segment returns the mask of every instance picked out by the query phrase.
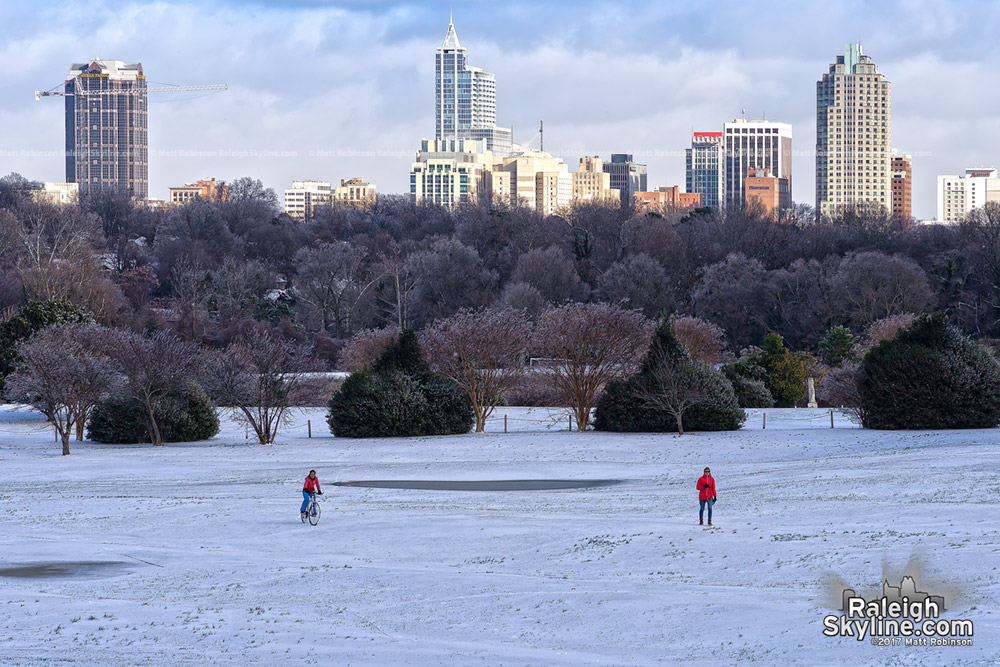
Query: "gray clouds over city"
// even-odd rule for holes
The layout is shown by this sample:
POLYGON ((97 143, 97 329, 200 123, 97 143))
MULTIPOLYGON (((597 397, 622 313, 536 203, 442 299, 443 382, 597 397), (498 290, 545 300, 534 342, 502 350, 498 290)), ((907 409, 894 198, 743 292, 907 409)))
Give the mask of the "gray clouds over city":
MULTIPOLYGON (((996 3, 899 0, 890 2, 759 3, 551 2, 454 2, 455 28, 472 64, 497 74, 497 123, 514 128, 515 142, 536 145, 538 120, 545 120, 545 148, 574 166, 581 155, 629 152, 649 165, 649 186, 684 184, 684 154, 692 130, 716 130, 746 109, 747 115, 791 123, 794 129, 794 200, 813 204, 816 82, 848 42, 859 41, 892 84, 892 145, 913 156, 915 217, 934 217, 936 174, 961 173, 966 167, 999 165, 1000 129, 996 114, 1000 77, 995 68, 1000 9, 996 3)), ((21 3, 3 10, 4 101, 0 108, 0 173, 16 171, 33 180, 64 181, 64 110, 59 97, 34 102, 33 91, 62 85, 71 63, 101 57, 142 63, 150 82, 188 84, 229 83, 229 91, 149 96, 150 197, 165 198, 168 186, 209 177, 231 180, 249 174, 280 191, 294 179, 336 180, 359 176, 377 184, 381 193, 403 192, 419 139, 434 136, 433 57, 447 30, 450 3, 352 2, 215 3, 162 1, 112 7, 93 2, 21 3)))

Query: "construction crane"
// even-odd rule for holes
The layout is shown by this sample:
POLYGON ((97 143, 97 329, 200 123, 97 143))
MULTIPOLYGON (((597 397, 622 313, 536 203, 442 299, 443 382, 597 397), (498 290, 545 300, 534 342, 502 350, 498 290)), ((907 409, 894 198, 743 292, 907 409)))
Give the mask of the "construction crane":
MULTIPOLYGON (((146 88, 145 93, 183 92, 196 91, 228 90, 228 84, 210 84, 206 85, 177 86, 167 85, 146 88)), ((61 86, 57 86, 48 90, 34 92, 36 102, 43 97, 48 97, 57 96, 62 97, 78 95, 85 96, 107 94, 120 94, 125 91, 115 89, 93 90, 83 90, 76 93, 68 93, 57 90, 61 86)))

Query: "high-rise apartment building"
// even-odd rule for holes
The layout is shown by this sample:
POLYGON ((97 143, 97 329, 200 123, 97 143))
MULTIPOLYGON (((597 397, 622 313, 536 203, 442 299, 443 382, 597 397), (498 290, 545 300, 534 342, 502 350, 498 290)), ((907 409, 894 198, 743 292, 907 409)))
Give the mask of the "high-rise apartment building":
POLYGON ((411 167, 410 176, 410 196, 414 203, 432 203, 451 209, 478 202, 480 198, 490 196, 491 176, 493 163, 492 153, 487 149, 485 140, 460 139, 424 140, 411 167))
POLYGON ((616 205, 620 200, 620 193, 610 186, 611 176, 603 170, 603 162, 598 156, 588 156, 580 159, 579 170, 572 174, 572 197, 574 201, 606 202, 611 199, 616 205))
POLYGON ((111 189, 144 201, 148 195, 147 85, 141 64, 99 59, 84 63, 74 63, 65 81, 66 181, 78 184, 81 194, 98 189, 111 189))
POLYGON ((988 202, 1000 202, 1000 179, 996 168, 967 168, 963 176, 953 175, 938 175, 937 210, 937 221, 952 224, 962 222, 970 211, 983 206, 988 202))
POLYGON ((782 187, 783 197, 779 207, 783 210, 789 208, 792 202, 792 126, 786 123, 739 118, 724 124, 725 159, 725 204, 741 208, 746 200, 745 181, 749 170, 768 170, 772 176, 785 181, 782 187))
POLYGON ((686 149, 686 193, 701 195, 700 206, 717 208, 725 201, 725 153, 723 132, 693 132, 691 148, 686 149))
POLYGON ((496 82, 493 74, 467 64, 466 49, 460 45, 454 26, 450 21, 444 41, 437 49, 435 64, 435 138, 439 140, 472 139, 485 141, 487 150, 499 157, 508 155, 512 148, 512 130, 496 126, 496 82))
POLYGON ((908 154, 894 154, 891 159, 891 195, 892 199, 891 214, 896 218, 907 221, 912 220, 912 157, 908 154))
POLYGON ((603 170, 611 176, 610 187, 619 191, 621 200, 623 206, 629 206, 633 204, 635 192, 647 191, 647 165, 634 162, 632 154, 611 154, 611 160, 602 164, 603 170))
POLYGON ((314 217, 316 207, 323 205, 329 206, 332 202, 332 188, 329 182, 310 180, 293 181, 292 187, 284 191, 284 197, 285 213, 296 220, 308 220, 314 217))
POLYGON ((817 216, 833 215, 844 206, 876 206, 891 210, 891 85, 870 57, 863 54, 861 44, 847 44, 844 55, 839 55, 817 84, 816 201, 817 216))

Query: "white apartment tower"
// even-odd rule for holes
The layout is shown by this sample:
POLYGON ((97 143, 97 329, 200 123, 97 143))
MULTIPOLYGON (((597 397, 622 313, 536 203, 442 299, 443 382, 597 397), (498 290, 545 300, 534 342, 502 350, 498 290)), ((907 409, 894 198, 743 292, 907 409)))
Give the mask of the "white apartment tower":
POLYGON ((891 85, 870 57, 863 54, 861 44, 847 44, 844 55, 838 57, 817 85, 816 204, 817 216, 834 215, 838 209, 849 205, 882 206, 891 211, 892 202, 891 141, 891 85))
POLYGON ((726 204, 731 207, 742 208, 746 200, 745 181, 749 169, 770 171, 771 175, 782 181, 780 209, 784 210, 791 206, 792 190, 792 128, 790 124, 765 120, 748 120, 744 117, 724 124, 725 163, 724 182, 726 204))
POLYGON ((466 50, 459 42, 453 23, 450 21, 444 41, 437 49, 435 64, 435 140, 473 139, 486 141, 486 148, 498 157, 507 156, 512 150, 512 130, 496 126, 496 82, 493 74, 467 64, 466 50))

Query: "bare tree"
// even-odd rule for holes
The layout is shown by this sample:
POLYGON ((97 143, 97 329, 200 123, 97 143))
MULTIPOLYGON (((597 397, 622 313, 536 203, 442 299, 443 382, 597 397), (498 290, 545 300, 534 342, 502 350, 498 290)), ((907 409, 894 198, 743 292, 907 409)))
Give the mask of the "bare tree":
POLYGON ((634 372, 648 347, 652 331, 651 323, 641 313, 624 310, 616 305, 594 304, 570 304, 550 308, 539 317, 532 346, 536 354, 546 358, 551 371, 554 384, 561 390, 576 416, 578 430, 584 431, 589 423, 591 412, 600 391, 610 382, 634 372))
POLYGON ((912 259, 896 255, 891 256, 875 251, 858 253, 845 257, 836 273, 831 277, 829 298, 831 314, 856 326, 863 327, 879 319, 898 314, 910 312, 919 313, 932 304, 934 296, 924 270, 912 259))
POLYGON ((573 261, 563 249, 557 246, 552 246, 546 249, 533 249, 526 252, 519 257, 514 271, 510 279, 511 283, 526 283, 537 289, 548 302, 556 304, 579 300, 586 297, 586 286, 582 284, 573 261))
POLYGON ((15 372, 6 379, 7 395, 11 400, 28 403, 45 415, 61 440, 63 455, 70 455, 69 442, 74 427, 79 429, 94 405, 112 395, 120 385, 120 379, 109 360, 94 351, 88 343, 108 331, 94 325, 66 325, 46 328, 18 346, 20 361, 15 372))
POLYGON ((692 359, 709 364, 723 363, 726 359, 726 353, 725 332, 716 324, 700 318, 688 316, 672 318, 672 326, 678 339, 692 359))
POLYGON ((864 376, 860 361, 845 362, 841 367, 830 370, 819 387, 818 398, 831 407, 838 407, 853 417, 854 421, 863 425, 867 423, 866 415, 861 398, 861 384, 864 376))
POLYGON ((394 322, 398 330, 410 326, 409 306, 412 293, 416 286, 417 280, 416 276, 407 263, 406 258, 394 244, 385 251, 376 271, 382 277, 376 286, 376 300, 382 310, 387 313, 387 319, 394 322))
POLYGON ((719 325, 725 330, 734 350, 760 341, 767 332, 766 319, 773 306, 773 296, 767 271, 760 262, 740 254, 731 254, 724 260, 701 269, 701 279, 690 295, 695 314, 719 325))
POLYGON ((299 301, 305 306, 308 315, 312 315, 323 331, 340 338, 348 337, 355 327, 355 316, 360 304, 369 294, 382 276, 378 271, 371 271, 365 261, 366 252, 345 242, 323 244, 300 250, 294 259, 298 267, 298 278, 295 283, 295 293, 299 301))
POLYGON ((659 346, 654 346, 649 358, 651 381, 643 386, 638 395, 643 406, 650 409, 667 411, 676 421, 679 436, 684 434, 683 423, 684 414, 691 408, 704 402, 711 397, 713 389, 717 386, 717 381, 712 375, 715 371, 705 363, 688 358, 673 359, 666 350, 659 346))
POLYGON ((485 268, 481 259, 475 250, 454 239, 444 238, 433 243, 429 249, 415 252, 408 256, 405 265, 417 278, 414 290, 413 319, 416 324, 421 325, 438 318, 451 316, 462 308, 475 308, 489 305, 496 298, 498 277, 496 273, 485 268))
POLYGON ((153 446, 163 446, 163 438, 157 415, 158 409, 164 406, 171 393, 191 382, 198 383, 200 373, 204 371, 197 345, 181 340, 166 332, 157 332, 148 337, 126 331, 113 331, 103 340, 103 349, 116 369, 123 377, 123 384, 118 395, 123 398, 136 401, 145 411, 149 436, 153 446))
POLYGON ((668 280, 663 267, 651 257, 643 253, 639 253, 615 262, 597 278, 596 296, 605 301, 622 304, 630 308, 639 309, 649 316, 653 316, 670 303, 670 296, 668 280))
POLYGON ((899 332, 910 327, 916 321, 917 317, 914 313, 903 313, 882 318, 871 323, 865 330, 861 345, 860 356, 864 356, 866 352, 882 341, 894 339, 899 332))
POLYGON ((525 350, 530 334, 530 326, 523 313, 509 308, 493 310, 462 310, 450 318, 437 321, 423 332, 421 343, 426 359, 434 372, 453 381, 469 395, 475 415, 477 433, 484 432, 486 421, 503 397, 520 379, 525 371, 525 350))
POLYGON ((309 369, 309 353, 306 347, 293 344, 259 329, 254 329, 239 338, 221 355, 210 384, 216 399, 219 403, 231 408, 237 419, 246 423, 254 432, 261 445, 273 444, 279 428, 287 422, 294 392, 302 382, 304 372, 309 369))
POLYGON ((356 372, 371 366, 379 356, 390 344, 398 339, 400 332, 398 327, 393 325, 380 329, 368 329, 357 332, 343 347, 338 358, 338 366, 342 371, 356 372))

